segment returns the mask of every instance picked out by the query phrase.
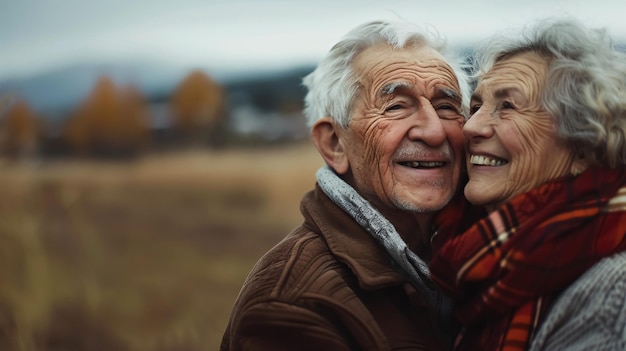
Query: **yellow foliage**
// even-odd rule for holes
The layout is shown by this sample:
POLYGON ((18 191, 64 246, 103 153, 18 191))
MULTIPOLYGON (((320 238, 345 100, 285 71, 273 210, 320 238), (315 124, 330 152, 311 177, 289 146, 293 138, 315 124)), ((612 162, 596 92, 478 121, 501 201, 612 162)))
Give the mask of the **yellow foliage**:
POLYGON ((134 153, 145 147, 148 141, 148 117, 147 106, 141 93, 133 86, 122 89, 118 88, 110 78, 104 76, 99 79, 90 95, 78 109, 74 115, 70 118, 65 130, 67 141, 76 153, 85 155, 97 151, 110 151, 126 153, 134 153))
POLYGON ((193 71, 184 79, 176 89, 173 95, 172 101, 173 117, 174 119, 173 124, 178 128, 186 132, 200 129, 206 131, 211 131, 219 122, 224 110, 224 94, 222 88, 206 74, 201 71, 193 71))
POLYGON ((40 134, 40 127, 34 113, 28 104, 24 101, 16 101, 10 108, 0 124, 0 129, 4 133, 0 139, 0 148, 3 153, 12 157, 32 156, 36 151, 40 134))

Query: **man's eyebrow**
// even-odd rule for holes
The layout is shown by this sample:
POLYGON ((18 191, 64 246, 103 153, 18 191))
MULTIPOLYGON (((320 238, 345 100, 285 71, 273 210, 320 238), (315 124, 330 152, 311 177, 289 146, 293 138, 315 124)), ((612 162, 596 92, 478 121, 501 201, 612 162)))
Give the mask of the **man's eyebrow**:
POLYGON ((381 90, 380 91, 379 95, 382 96, 390 95, 394 93, 396 89, 401 88, 403 88, 412 89, 414 85, 407 82, 401 81, 399 82, 392 82, 383 86, 381 90))
POLYGON ((451 98, 458 102, 462 102, 462 99, 460 94, 455 90, 450 88, 444 87, 438 87, 437 90, 437 95, 446 97, 451 98))

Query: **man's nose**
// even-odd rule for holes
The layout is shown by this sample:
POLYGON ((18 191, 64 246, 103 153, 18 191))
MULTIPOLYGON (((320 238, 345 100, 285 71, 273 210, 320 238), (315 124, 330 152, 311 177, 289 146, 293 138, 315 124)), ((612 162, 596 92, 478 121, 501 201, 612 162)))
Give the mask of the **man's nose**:
POLYGON ((409 132, 409 138, 412 140, 420 140, 429 145, 434 146, 440 145, 444 143, 447 137, 443 124, 439 116, 433 106, 426 99, 426 102, 422 102, 416 114, 412 121, 413 125, 409 132))

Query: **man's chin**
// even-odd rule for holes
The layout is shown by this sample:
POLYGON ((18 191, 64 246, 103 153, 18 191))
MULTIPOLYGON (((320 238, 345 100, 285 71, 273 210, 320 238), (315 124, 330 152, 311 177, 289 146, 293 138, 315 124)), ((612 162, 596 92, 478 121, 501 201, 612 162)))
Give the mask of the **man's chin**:
POLYGON ((424 197, 420 198, 417 196, 411 199, 398 199, 395 204, 399 209, 406 211, 418 213, 427 213, 439 211, 447 205, 452 198, 454 194, 443 194, 436 197, 424 197))

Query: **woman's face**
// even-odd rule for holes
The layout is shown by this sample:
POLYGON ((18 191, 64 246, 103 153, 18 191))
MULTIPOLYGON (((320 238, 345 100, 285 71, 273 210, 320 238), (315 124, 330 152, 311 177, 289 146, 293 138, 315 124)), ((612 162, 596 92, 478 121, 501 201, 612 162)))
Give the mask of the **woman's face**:
POLYGON ((540 95, 543 88, 548 65, 544 58, 533 52, 524 52, 497 62, 479 83, 471 99, 470 108, 471 116, 462 130, 468 142, 467 165, 470 180, 465 188, 465 195, 470 202, 486 206, 488 210, 492 210, 514 197, 552 179, 568 174, 572 165, 573 155, 565 146, 557 140, 555 125, 552 119, 540 105, 540 95))

